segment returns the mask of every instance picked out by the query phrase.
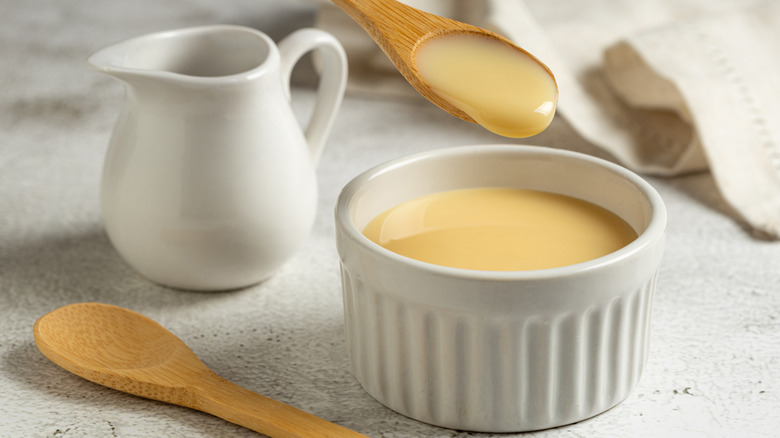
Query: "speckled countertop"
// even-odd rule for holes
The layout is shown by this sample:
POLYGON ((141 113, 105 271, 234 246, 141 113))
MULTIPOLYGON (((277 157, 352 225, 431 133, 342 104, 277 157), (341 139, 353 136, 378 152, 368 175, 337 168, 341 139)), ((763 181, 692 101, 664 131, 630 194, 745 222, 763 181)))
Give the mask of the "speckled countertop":
MULTIPOLYGON (((483 436, 425 425, 397 414, 371 399, 349 373, 344 339, 340 285, 332 212, 339 190, 353 176, 371 166, 407 153, 455 145, 508 142, 472 125, 458 121, 421 99, 397 100, 347 96, 319 166, 320 198, 316 225, 303 249, 271 279, 257 286, 229 293, 192 293, 161 288, 140 277, 121 260, 103 233, 98 202, 99 177, 108 137, 121 104, 122 89, 119 83, 89 70, 83 61, 91 51, 125 38, 153 31, 203 24, 230 23, 257 27, 277 39, 315 21, 312 3, 284 0, 198 1, 150 1, 0 0, 0 334, 0 437, 237 437, 257 434, 209 415, 116 392, 75 377, 49 362, 35 347, 31 329, 36 318, 59 306, 79 301, 101 301, 143 312, 178 334, 217 373, 243 386, 373 437, 416 437, 483 436)), ((625 402, 595 418, 568 426, 524 435, 541 437, 776 436, 780 421, 780 244, 754 239, 730 216, 707 173, 670 179, 649 178, 666 201, 669 213, 668 244, 654 303, 649 358, 641 382, 625 402)), ((600 155, 573 132, 563 119, 556 119, 550 130, 524 143, 558 146, 600 155)), ((294 110, 304 116, 315 95, 304 79, 294 90, 294 110)))

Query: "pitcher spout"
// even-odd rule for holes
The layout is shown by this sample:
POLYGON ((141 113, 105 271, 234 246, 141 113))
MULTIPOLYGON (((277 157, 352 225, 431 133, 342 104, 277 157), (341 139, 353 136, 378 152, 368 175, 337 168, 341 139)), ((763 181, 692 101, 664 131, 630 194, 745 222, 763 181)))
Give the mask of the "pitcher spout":
POLYGON ((99 50, 91 54, 86 61, 91 68, 99 72, 103 73, 121 80, 129 81, 134 77, 138 78, 148 76, 151 72, 128 64, 128 53, 130 49, 128 42, 122 42, 99 50))
POLYGON ((162 66, 151 57, 145 54, 150 44, 147 37, 141 37, 117 43, 93 52, 86 60, 88 66, 97 71, 119 80, 132 88, 142 88, 147 84, 160 82, 166 76, 170 76, 162 66))
POLYGON ((100 50, 88 57, 87 63, 97 71, 125 80, 131 80, 141 78, 161 80, 171 83, 189 83, 212 84, 229 82, 234 83, 251 81, 258 69, 273 68, 269 63, 278 63, 278 54, 271 49, 273 42, 266 36, 254 30, 239 26, 217 25, 162 32, 147 35, 124 41, 100 50))

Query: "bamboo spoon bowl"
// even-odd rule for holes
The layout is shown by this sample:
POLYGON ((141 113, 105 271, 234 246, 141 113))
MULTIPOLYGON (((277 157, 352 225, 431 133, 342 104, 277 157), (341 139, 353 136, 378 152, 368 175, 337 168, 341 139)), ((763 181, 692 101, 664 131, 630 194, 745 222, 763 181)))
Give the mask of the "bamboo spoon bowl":
POLYGON ((36 321, 33 331, 37 348, 51 361, 74 374, 101 385, 138 396, 187 407, 208 413, 272 437, 289 438, 332 437, 357 438, 363 435, 234 384, 219 376, 205 365, 184 342, 156 322, 141 314, 119 307, 97 303, 80 303, 65 306, 48 313, 36 321))
POLYGON ((460 33, 492 38, 500 41, 535 61, 554 79, 554 75, 548 67, 531 54, 503 36, 482 28, 422 11, 394 0, 330 0, 353 18, 377 44, 407 81, 422 95, 437 106, 462 120, 478 123, 465 112, 442 98, 422 79, 416 66, 415 52, 418 47, 430 39, 460 33))

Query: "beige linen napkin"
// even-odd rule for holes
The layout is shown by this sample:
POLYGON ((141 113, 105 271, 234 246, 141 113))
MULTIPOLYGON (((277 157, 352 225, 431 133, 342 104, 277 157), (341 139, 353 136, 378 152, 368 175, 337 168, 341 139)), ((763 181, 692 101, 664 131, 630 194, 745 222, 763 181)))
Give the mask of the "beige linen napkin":
POLYGON ((774 1, 746 10, 680 22, 648 33, 633 36, 607 49, 605 70, 613 86, 629 105, 638 109, 670 111, 694 132, 687 153, 693 155, 695 149, 702 149, 715 180, 724 198, 756 232, 774 238, 780 237, 780 2, 774 1))
MULTIPOLYGON (((671 175, 710 169, 723 197, 757 235, 780 239, 780 2, 769 0, 558 0, 405 0, 415 7, 494 30, 513 40, 542 59, 556 75, 560 90, 559 113, 588 141, 610 152, 624 165, 641 173, 671 175)), ((341 10, 323 5, 317 24, 340 38, 350 57, 350 91, 363 93, 400 94, 414 93, 371 41, 341 10)))

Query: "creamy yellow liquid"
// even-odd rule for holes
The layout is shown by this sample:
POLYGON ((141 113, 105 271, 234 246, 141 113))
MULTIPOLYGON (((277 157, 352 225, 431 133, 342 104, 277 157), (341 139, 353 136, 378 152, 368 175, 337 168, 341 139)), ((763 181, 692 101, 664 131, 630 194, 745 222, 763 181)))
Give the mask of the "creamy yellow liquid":
POLYGON ((637 237, 636 232, 618 216, 603 208, 579 199, 540 191, 505 188, 478 188, 437 193, 402 203, 380 214, 364 228, 363 234, 372 241, 398 254, 429 263, 466 269, 500 271, 538 270, 575 264, 603 256, 622 248, 637 237))
POLYGON ((554 79, 538 62, 522 52, 496 39, 472 34, 457 34, 449 36, 436 37, 422 43, 415 53, 415 63, 421 77, 434 92, 453 105, 461 109, 486 129, 506 137, 528 137, 543 131, 550 123, 554 115, 557 102, 558 90, 554 79))

